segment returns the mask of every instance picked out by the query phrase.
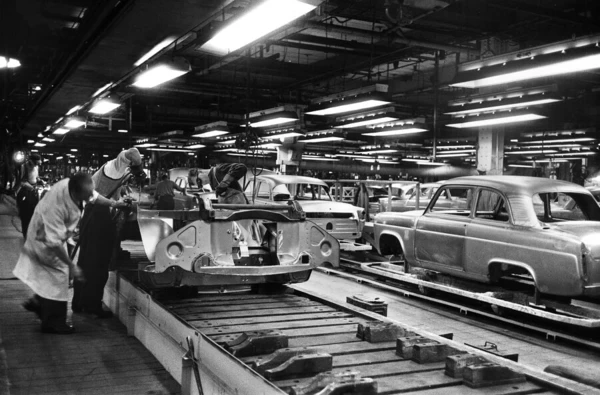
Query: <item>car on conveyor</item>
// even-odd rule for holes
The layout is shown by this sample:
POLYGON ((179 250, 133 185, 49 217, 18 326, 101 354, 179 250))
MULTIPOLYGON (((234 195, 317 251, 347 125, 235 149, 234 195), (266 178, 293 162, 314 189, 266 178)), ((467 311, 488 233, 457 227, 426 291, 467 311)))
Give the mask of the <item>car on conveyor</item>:
POLYGON ((403 255, 408 267, 414 266, 482 282, 497 282, 501 277, 514 274, 530 276, 540 293, 562 296, 600 296, 600 209, 592 194, 581 186, 568 182, 542 178, 515 176, 469 176, 448 180, 438 190, 425 210, 380 213, 375 217, 374 226, 375 247, 383 255, 403 255), (454 197, 449 207, 447 196, 454 197))
POLYGON ((276 205, 224 204, 217 203, 213 193, 200 194, 200 206, 198 210, 184 210, 162 211, 138 209, 137 218, 144 248, 150 263, 140 272, 140 276, 146 285, 152 288, 191 286, 208 288, 218 286, 242 286, 265 283, 280 284, 304 282, 309 279, 312 269, 322 265, 339 266, 339 242, 322 228, 307 220, 305 214, 297 202, 276 205), (178 225, 171 225, 177 221, 178 225))
POLYGON ((353 240, 361 237, 364 224, 364 209, 346 203, 334 201, 329 193, 329 186, 323 181, 316 178, 291 175, 261 174, 248 181, 245 189, 245 193, 249 201, 253 201, 257 204, 286 204, 290 201, 297 201, 305 212, 307 219, 320 226, 339 240, 353 240))

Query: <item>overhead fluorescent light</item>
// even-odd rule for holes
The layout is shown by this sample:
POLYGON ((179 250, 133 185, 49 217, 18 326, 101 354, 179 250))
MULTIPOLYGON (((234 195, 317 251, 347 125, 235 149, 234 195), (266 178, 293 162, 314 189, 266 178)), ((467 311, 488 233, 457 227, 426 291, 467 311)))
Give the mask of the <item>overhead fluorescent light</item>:
POLYGON ((79 110, 82 107, 78 105, 77 105, 73 107, 66 113, 66 115, 70 115, 75 112, 79 110))
POLYGON ((457 157, 466 157, 471 156, 475 153, 456 153, 452 152, 454 153, 440 153, 436 154, 436 157, 440 158, 457 157))
POLYGON ((77 148, 73 148, 69 151, 76 152, 78 152, 78 149, 77 148))
POLYGON ((376 132, 361 133, 363 135, 367 136, 382 137, 395 136, 402 135, 420 133, 429 131, 425 129, 414 127, 409 127, 407 128, 392 128, 388 130, 384 130, 376 132))
POLYGON ((191 137, 200 138, 207 138, 214 137, 226 134, 230 132, 228 125, 226 121, 219 121, 203 125, 197 126, 194 129, 194 133, 191 137))
POLYGON ((113 83, 114 82, 109 82, 97 90, 92 96, 92 97, 96 97, 97 96, 103 92, 110 87, 113 83))
POLYGON ((203 50, 220 55, 224 55, 237 50, 253 42, 271 32, 283 26, 316 8, 320 1, 314 1, 306 0, 302 1, 292 0, 267 0, 255 7, 246 11, 242 16, 233 20, 226 26, 215 34, 216 35, 200 47, 203 50))
POLYGON ((80 127, 86 124, 85 120, 79 117, 71 117, 66 120, 65 127, 71 129, 75 129, 80 127))
POLYGON ((244 153, 240 153, 235 152, 231 153, 227 153, 228 156, 245 157, 267 157, 269 156, 263 153, 250 153, 248 154, 244 153))
POLYGON ((105 114, 110 112, 114 110, 119 107, 121 103, 111 99, 107 98, 100 100, 93 104, 92 108, 88 111, 91 113, 98 114, 105 114))
POLYGON ((181 153, 192 152, 188 149, 182 148, 177 148, 159 147, 156 147, 152 148, 148 148, 149 151, 154 151, 173 152, 183 152, 181 153))
POLYGON ((194 144, 192 145, 187 146, 184 148, 192 149, 196 149, 205 148, 206 146, 207 145, 199 144, 194 144))
POLYGON ((428 160, 424 158, 403 158, 402 161, 409 162, 428 162, 428 160))
POLYGON ((21 65, 20 61, 14 58, 12 58, 0 56, 0 69, 7 68, 16 68, 21 66, 21 65))
POLYGON ((388 86, 384 84, 375 84, 370 86, 343 92, 325 97, 313 100, 311 105, 305 110, 305 114, 311 115, 324 116, 366 110, 392 103, 388 94, 388 86))
POLYGON ((395 161, 386 160, 378 159, 359 159, 360 161, 368 163, 390 164, 399 164, 399 162, 395 161))
POLYGON ((37 142, 33 145, 36 147, 44 147, 47 145, 44 143, 37 142))
POLYGON ((596 155, 599 153, 595 151, 583 151, 581 152, 561 152, 554 154, 549 155, 551 156, 587 156, 596 155))
POLYGON ((53 131, 53 134, 59 135, 63 135, 69 132, 71 130, 67 128, 58 128, 53 131))
POLYGON ((218 145, 231 145, 236 143, 236 139, 230 139, 228 140, 217 141, 216 143, 218 145))
POLYGON ((447 164, 448 163, 432 162, 427 161, 423 162, 415 162, 419 165, 432 166, 446 166, 447 164))
POLYGON ((515 101, 511 103, 493 105, 485 107, 473 108, 459 111, 449 112, 444 114, 451 115, 467 115, 471 114, 492 112, 518 108, 522 108, 526 107, 546 104, 560 101, 559 99, 551 98, 545 98, 543 99, 532 100, 526 101, 515 101))
POLYGON ((454 153, 473 153, 477 150, 473 149, 459 149, 455 150, 439 151, 438 150, 438 154, 442 155, 454 153))
POLYGON ((47 137, 45 137, 41 140, 43 141, 50 142, 54 142, 55 140, 51 138, 47 137))
POLYGON ((31 140, 27 140, 28 145, 29 144, 31 144, 35 143, 35 141, 30 139, 31 140))
POLYGON ((272 118, 259 121, 250 122, 250 126, 256 128, 272 126, 287 123, 294 122, 298 120, 297 116, 290 114, 282 114, 272 118))
POLYGON ((58 156, 54 159, 59 160, 63 159, 63 156, 58 156))
POLYGON ((532 168, 535 166, 531 165, 514 164, 509 164, 508 167, 521 168, 532 168))
POLYGON ((139 144, 135 144, 134 147, 141 148, 145 148, 154 147, 158 145, 154 143, 141 143, 139 144))
POLYGON ((399 119, 397 117, 385 116, 379 116, 381 117, 374 116, 376 117, 371 117, 357 118, 355 121, 339 125, 334 125, 335 128, 355 128, 384 123, 388 123, 399 119))
POLYGON ((340 159, 333 157, 316 156, 306 155, 302 155, 302 160, 306 160, 323 161, 339 161, 340 159))
POLYGON ((339 141, 344 140, 344 137, 334 136, 325 136, 327 137, 323 137, 305 138, 301 140, 298 140, 299 143, 305 143, 309 144, 314 143, 321 143, 326 142, 339 141))
POLYGON ((128 133, 128 130, 126 129, 118 129, 118 133, 128 133))
POLYGON ((469 128, 487 126, 505 124, 537 120, 542 119, 547 117, 535 114, 529 113, 527 114, 515 115, 501 116, 493 118, 472 121, 468 121, 460 123, 449 124, 445 126, 451 127, 458 128, 469 128))
POLYGON ((375 154, 396 153, 400 151, 396 149, 378 149, 380 150, 375 150, 363 151, 363 153, 371 155, 374 154, 375 154))
POLYGON ((191 70, 189 63, 184 59, 178 58, 169 62, 156 64, 138 75, 132 85, 141 88, 152 88, 166 82, 181 76, 187 73, 191 70))
POLYGON ((259 111, 248 114, 248 122, 250 127, 261 128, 294 122, 299 120, 297 112, 293 106, 286 105, 259 111))
POLYGON ((589 142, 596 141, 596 138, 588 137, 575 137, 571 138, 561 139, 556 139, 548 138, 550 139, 532 140, 527 140, 519 141, 519 143, 524 145, 529 144, 553 144, 560 143, 583 142, 589 142))
POLYGON ((285 133, 270 135, 263 136, 262 139, 268 140, 279 139, 294 138, 292 137, 304 136, 304 134, 303 133, 293 132, 288 132, 286 133, 285 133))
MULTIPOLYGON (((555 63, 537 67, 531 67, 523 70, 486 77, 450 84, 450 86, 469 88, 477 88, 502 84, 557 75, 572 73, 600 68, 600 54, 595 54, 584 56, 574 59, 554 62, 555 63)), ((526 67, 526 65, 520 65, 526 67)))
POLYGON ((558 151, 549 149, 551 150, 525 150, 509 151, 505 151, 506 156, 507 155, 519 155, 540 154, 544 154, 557 153, 558 151))
POLYGON ((152 49, 145 54, 139 59, 134 63, 134 66, 139 66, 146 62, 148 59, 152 58, 152 57, 163 49, 170 45, 170 44, 177 38, 172 36, 165 39, 159 43, 155 45, 152 49))

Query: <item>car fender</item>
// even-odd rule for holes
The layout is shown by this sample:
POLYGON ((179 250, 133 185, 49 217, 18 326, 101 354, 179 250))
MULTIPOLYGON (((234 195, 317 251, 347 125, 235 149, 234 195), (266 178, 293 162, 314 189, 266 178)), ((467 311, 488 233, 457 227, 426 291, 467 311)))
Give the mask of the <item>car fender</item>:
POLYGON ((500 258, 493 258, 487 263, 488 273, 490 272, 490 267, 494 264, 505 264, 520 267, 528 271, 530 275, 531 275, 533 279, 535 284, 538 284, 537 274, 535 270, 528 264, 524 262, 520 261, 509 260, 500 258))

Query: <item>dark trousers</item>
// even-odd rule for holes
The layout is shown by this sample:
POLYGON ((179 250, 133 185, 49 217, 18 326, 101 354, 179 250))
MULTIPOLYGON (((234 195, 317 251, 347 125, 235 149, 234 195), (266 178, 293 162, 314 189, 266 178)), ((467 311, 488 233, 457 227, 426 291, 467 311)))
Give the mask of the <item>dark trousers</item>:
POLYGON ((160 196, 158 201, 157 208, 159 210, 174 210, 175 206, 174 197, 170 195, 162 195, 164 196, 160 196))
POLYGON ((38 197, 37 192, 33 188, 24 186, 20 188, 20 189, 17 195, 17 203, 19 215, 21 221, 22 231, 24 237, 26 240, 28 227, 34 212, 34 210, 38 202, 38 197))
POLYGON ((86 208, 81 222, 80 239, 80 252, 77 265, 83 270, 84 281, 74 280, 74 294, 72 304, 73 310, 78 311, 85 310, 89 312, 96 312, 102 310, 102 301, 104 289, 108 278, 108 270, 116 243, 116 227, 111 215, 110 208, 89 204, 86 208))
POLYGON ((39 296, 38 294, 34 297, 39 305, 40 311, 40 317, 42 321, 42 327, 51 328, 59 328, 66 325, 67 311, 67 301, 59 301, 47 299, 39 296))

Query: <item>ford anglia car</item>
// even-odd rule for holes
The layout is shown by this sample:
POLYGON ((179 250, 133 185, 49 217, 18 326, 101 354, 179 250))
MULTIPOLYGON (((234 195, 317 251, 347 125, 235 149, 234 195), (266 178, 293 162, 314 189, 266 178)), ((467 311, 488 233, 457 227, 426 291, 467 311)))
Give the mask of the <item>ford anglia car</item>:
POLYGON ((416 266, 482 282, 495 282, 504 276, 515 274, 529 274, 539 292, 561 296, 600 296, 600 221, 600 208, 591 193, 581 186, 567 182, 541 178, 514 176, 470 176, 448 180, 438 190, 426 209, 400 213, 392 212, 381 213, 376 216, 374 226, 375 246, 382 255, 403 255, 408 267, 416 266))
POLYGON ((262 174, 248 182, 245 191, 247 198, 257 204, 286 204, 290 201, 297 201, 306 213, 306 218, 324 229, 338 239, 357 239, 361 237, 364 223, 363 209, 346 203, 334 201, 329 193, 329 186, 323 181, 316 178, 300 176, 268 174, 262 174))

